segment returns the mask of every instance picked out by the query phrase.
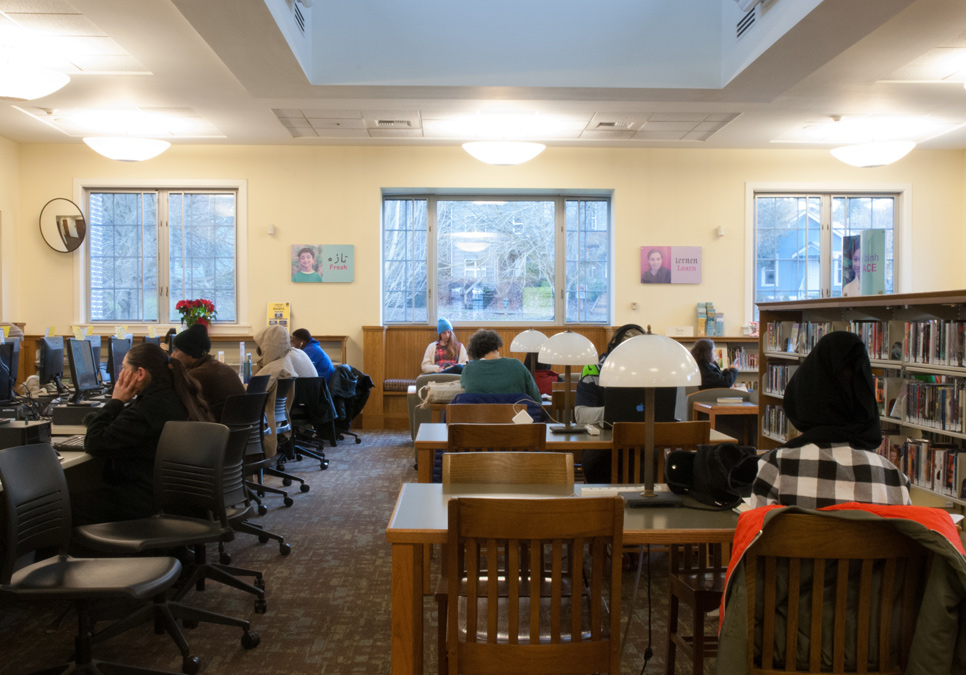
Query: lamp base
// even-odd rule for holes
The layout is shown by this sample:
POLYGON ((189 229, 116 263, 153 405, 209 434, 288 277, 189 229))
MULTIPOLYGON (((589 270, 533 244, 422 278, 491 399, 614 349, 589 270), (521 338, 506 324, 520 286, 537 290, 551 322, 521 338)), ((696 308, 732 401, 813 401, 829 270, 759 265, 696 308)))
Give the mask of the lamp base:
POLYGON ((586 425, 575 425, 553 424, 548 424, 548 429, 555 434, 576 434, 587 433, 586 425))
POLYGON ((645 493, 640 493, 636 496, 625 499, 627 506, 631 508, 641 508, 660 507, 664 508, 671 507, 679 507, 683 505, 682 501, 680 496, 670 491, 660 491, 649 497, 645 496, 645 493))

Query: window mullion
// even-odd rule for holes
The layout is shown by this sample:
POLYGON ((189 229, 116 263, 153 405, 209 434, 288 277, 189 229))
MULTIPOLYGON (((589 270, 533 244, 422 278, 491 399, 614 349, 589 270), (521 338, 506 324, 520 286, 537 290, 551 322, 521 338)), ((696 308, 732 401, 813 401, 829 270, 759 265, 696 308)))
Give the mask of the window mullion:
MULTIPOLYGON (((437 238, 438 229, 437 224, 437 199, 431 195, 427 200, 426 265, 426 311, 427 315, 426 319, 429 324, 435 326, 437 321, 437 300, 438 296, 437 281, 437 264, 438 256, 437 247, 438 243, 437 238)), ((415 305, 412 311, 415 320, 415 305)), ((414 257, 414 269, 415 267, 415 255, 414 257)))
POLYGON ((831 195, 827 194, 820 195, 821 203, 820 212, 821 216, 820 255, 820 297, 830 297, 833 284, 832 265, 833 256, 832 251, 831 202, 831 195))
POLYGON ((158 320, 161 324, 170 322, 170 281, 169 258, 169 246, 170 226, 167 191, 159 191, 157 195, 157 250, 158 298, 158 320))
POLYGON ((554 248, 554 286, 557 291, 553 294, 554 300, 553 319, 555 323, 567 324, 566 308, 567 304, 566 293, 566 266, 567 262, 566 251, 566 224, 565 201, 564 197, 557 197, 554 201, 555 208, 554 213, 554 231, 555 235, 554 248))

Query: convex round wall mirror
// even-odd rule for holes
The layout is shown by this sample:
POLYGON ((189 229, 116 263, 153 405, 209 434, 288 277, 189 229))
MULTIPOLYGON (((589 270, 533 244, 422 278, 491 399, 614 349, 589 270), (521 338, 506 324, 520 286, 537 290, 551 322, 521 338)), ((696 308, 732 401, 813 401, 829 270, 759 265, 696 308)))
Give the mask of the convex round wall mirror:
POLYGON ((39 223, 42 236, 47 244, 54 250, 60 252, 71 252, 77 249, 82 243, 86 235, 86 220, 81 210, 73 201, 63 198, 54 198, 47 202, 41 211, 39 223))

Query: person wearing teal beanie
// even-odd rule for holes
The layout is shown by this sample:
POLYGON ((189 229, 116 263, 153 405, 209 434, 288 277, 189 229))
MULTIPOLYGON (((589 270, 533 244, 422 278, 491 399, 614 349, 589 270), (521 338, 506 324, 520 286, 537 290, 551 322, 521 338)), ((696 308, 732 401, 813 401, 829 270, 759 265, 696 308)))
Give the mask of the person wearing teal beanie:
POLYGON ((456 339, 451 322, 444 318, 440 318, 437 323, 437 340, 429 344, 425 352, 421 367, 422 373, 437 373, 443 371, 458 373, 462 365, 468 362, 468 357, 465 347, 456 339))

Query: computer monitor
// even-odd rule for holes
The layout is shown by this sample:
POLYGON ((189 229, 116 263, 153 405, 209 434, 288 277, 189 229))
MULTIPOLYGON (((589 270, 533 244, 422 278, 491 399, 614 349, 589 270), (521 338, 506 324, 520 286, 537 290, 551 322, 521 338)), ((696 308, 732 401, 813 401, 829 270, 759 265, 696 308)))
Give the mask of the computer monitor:
POLYGON ((39 358, 39 385, 43 386, 50 382, 55 382, 59 394, 66 391, 62 383, 64 359, 64 342, 63 337, 55 336, 42 338, 37 342, 39 358))
POLYGON ((14 389, 19 369, 19 358, 20 344, 19 339, 9 339, 0 346, 0 404, 10 402, 15 399, 15 393, 14 389))
POLYGON ((111 380, 112 386, 116 382, 122 367, 124 357, 131 346, 131 340, 128 338, 121 339, 114 336, 110 336, 108 342, 107 370, 111 380))
POLYGON ((160 347, 161 343, 161 336, 144 336, 143 343, 148 344, 152 344, 156 345, 160 347))
POLYGON ((98 381, 101 385, 105 380, 103 368, 101 361, 101 336, 97 335, 89 335, 84 337, 89 342, 91 347, 93 360, 97 374, 98 381))
MULTIPOLYGON (((610 387, 604 389, 604 420, 611 424, 618 422, 645 422, 645 417, 644 405, 646 388, 620 388, 610 387)), ((675 409, 678 389, 674 387, 653 388, 655 408, 655 422, 675 422, 675 409)))
POLYGON ((74 391, 73 402, 80 402, 86 393, 98 390, 99 386, 97 373, 98 369, 95 363, 90 342, 86 340, 69 339, 67 352, 70 371, 74 391))

